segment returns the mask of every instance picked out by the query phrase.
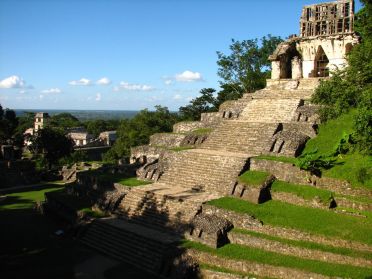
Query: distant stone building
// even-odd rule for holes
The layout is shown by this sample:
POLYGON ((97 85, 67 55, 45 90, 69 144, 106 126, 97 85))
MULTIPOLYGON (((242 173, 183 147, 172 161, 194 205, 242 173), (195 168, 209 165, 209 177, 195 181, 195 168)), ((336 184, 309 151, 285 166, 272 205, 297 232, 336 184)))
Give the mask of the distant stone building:
POLYGON ((40 129, 43 129, 46 123, 48 122, 49 118, 49 113, 39 112, 35 114, 34 128, 34 132, 36 132, 40 129))
POLYGON ((87 132, 70 132, 69 134, 68 132, 68 137, 70 137, 74 142, 76 147, 77 146, 84 146, 91 142, 93 139, 93 135, 92 135, 87 132))
POLYGON ((101 133, 100 132, 99 139, 105 144, 103 145, 111 146, 113 145, 117 138, 117 134, 116 131, 105 131, 101 133))
POLYGON ((276 50, 269 58, 272 63, 272 80, 326 77, 330 76, 331 72, 337 69, 342 69, 347 63, 346 57, 353 47, 355 45, 359 43, 359 38, 354 32, 353 24, 354 22, 354 0, 339 0, 337 1, 305 6, 302 11, 300 22, 300 37, 294 36, 279 45, 276 50))

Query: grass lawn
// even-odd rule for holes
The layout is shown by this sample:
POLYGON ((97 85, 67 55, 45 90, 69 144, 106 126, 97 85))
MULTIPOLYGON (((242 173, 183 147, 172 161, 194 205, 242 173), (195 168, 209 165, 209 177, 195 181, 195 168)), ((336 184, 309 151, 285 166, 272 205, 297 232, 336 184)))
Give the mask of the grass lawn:
POLYGON ((372 190, 372 156, 364 156, 358 153, 359 152, 354 152, 354 153, 342 155, 337 158, 337 163, 340 163, 331 168, 332 169, 322 171, 323 175, 326 176, 335 178, 342 179, 349 181, 352 185, 357 186, 362 186, 371 190, 372 190), (366 175, 364 181, 361 181, 358 179, 359 173, 363 167, 366 171, 366 175))
POLYGON ((294 194, 306 200, 311 200, 315 198, 315 197, 319 197, 321 201, 325 204, 329 202, 333 195, 334 194, 330 191, 321 189, 306 185, 298 185, 276 180, 272 185, 271 188, 273 192, 284 192, 294 194))
POLYGON ((231 244, 226 245, 218 249, 213 249, 202 244, 188 241, 184 243, 184 248, 192 248, 214 254, 221 257, 238 260, 244 260, 258 262, 271 265, 300 269, 306 271, 337 277, 348 278, 366 278, 372 275, 372 268, 364 268, 338 264, 331 263, 314 260, 304 259, 298 257, 283 255, 278 253, 265 251, 263 250, 251 247, 246 247, 241 245, 231 244))
POLYGON ((206 135, 210 134, 213 130, 212 128, 198 128, 200 129, 196 129, 192 131, 191 130, 191 134, 198 135, 206 135))
POLYGON ((131 187, 145 185, 150 184, 153 182, 140 180, 135 177, 127 177, 127 175, 118 173, 114 174, 104 173, 94 173, 93 171, 92 175, 96 175, 100 181, 123 184, 123 185, 131 187))
POLYGON ((248 171, 239 176, 239 182, 244 184, 247 185, 254 185, 258 186, 263 185, 263 184, 269 176, 270 174, 266 172, 256 171, 248 171))
POLYGON ((287 239, 279 237, 261 233, 247 230, 238 228, 234 228, 233 231, 234 232, 250 235, 254 237, 257 237, 269 240, 275 241, 293 246, 304 248, 308 249, 317 250, 334 253, 357 258, 359 257, 368 259, 372 261, 372 253, 350 249, 347 248, 330 246, 313 242, 287 239))
POLYGON ((8 194, 7 193, 6 198, 4 201, 0 202, 0 210, 17 209, 28 209, 33 207, 35 202, 36 202, 44 200, 44 194, 47 192, 51 192, 63 189, 63 187, 58 187, 55 185, 44 185, 46 186, 42 188, 44 189, 36 190, 26 191, 8 194))
POLYGON ((372 245, 372 239, 370 234, 372 230, 372 222, 371 218, 361 218, 352 216, 337 214, 331 211, 327 211, 320 209, 302 207, 285 203, 278 201, 269 201, 265 203, 257 205, 237 198, 225 197, 216 200, 210 201, 209 204, 232 211, 249 214, 264 222, 264 224, 270 224, 274 226, 279 226, 291 228, 331 237, 343 238, 343 239, 363 242, 372 245))
POLYGON ((151 184, 154 182, 140 180, 135 177, 130 177, 132 178, 125 178, 117 181, 117 183, 119 183, 126 186, 132 187, 151 184))

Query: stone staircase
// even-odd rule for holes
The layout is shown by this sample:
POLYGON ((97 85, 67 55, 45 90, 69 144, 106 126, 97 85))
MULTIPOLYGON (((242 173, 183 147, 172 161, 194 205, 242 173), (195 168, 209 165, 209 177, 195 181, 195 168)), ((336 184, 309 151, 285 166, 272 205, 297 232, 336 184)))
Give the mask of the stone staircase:
POLYGON ((272 145, 272 138, 279 128, 279 125, 275 123, 269 123, 249 122, 238 120, 223 121, 220 126, 215 129, 201 146, 202 149, 215 150, 231 152, 238 152, 253 155, 257 155, 269 152, 272 145))
POLYGON ((236 153, 232 153, 210 150, 195 149, 178 153, 176 157, 169 163, 170 167, 158 181, 164 184, 182 187, 189 190, 195 190, 225 193, 225 187, 234 182, 236 178, 244 168, 250 155, 248 154, 236 153))
POLYGON ((120 261, 124 261, 134 266, 157 274, 161 273, 165 266, 165 260, 172 247, 176 246, 179 239, 177 237, 142 226, 137 225, 113 218, 103 218, 94 220, 90 225, 83 237, 81 238, 81 242, 91 248, 116 259, 120 261))
POLYGON ((175 185, 171 186, 161 183, 154 184, 141 187, 137 187, 128 193, 124 200, 122 200, 117 213, 121 218, 133 223, 150 227, 159 231, 163 231, 182 234, 188 227, 190 221, 198 211, 202 202, 220 197, 223 195, 189 189, 175 185))
POLYGON ((253 99, 251 102, 249 102, 240 115, 239 120, 244 121, 250 122, 273 123, 280 123, 291 122, 296 113, 298 107, 304 103, 301 99, 286 99, 266 98, 253 99))
POLYGON ((311 97, 314 91, 313 89, 298 89, 294 90, 274 89, 266 88, 253 93, 254 94, 248 93, 244 94, 244 96, 246 95, 250 95, 254 99, 264 98, 268 98, 273 99, 273 98, 280 99, 300 99, 309 100, 311 97))

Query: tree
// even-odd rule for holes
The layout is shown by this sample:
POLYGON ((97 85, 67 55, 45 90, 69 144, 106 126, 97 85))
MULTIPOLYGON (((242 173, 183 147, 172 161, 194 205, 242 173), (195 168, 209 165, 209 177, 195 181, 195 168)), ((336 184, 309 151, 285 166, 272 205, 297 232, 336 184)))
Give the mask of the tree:
POLYGON ((114 145, 105 155, 104 160, 112 162, 116 160, 130 155, 130 148, 135 146, 148 144, 150 136, 156 133, 167 132, 171 132, 175 123, 179 120, 177 113, 170 112, 167 107, 155 106, 156 110, 154 111, 150 111, 146 109, 139 112, 134 118, 122 120, 116 134, 118 137, 114 145))
POLYGON ((214 92, 215 94, 216 90, 212 88, 205 88, 200 90, 200 92, 201 96, 195 98, 195 99, 191 100, 189 105, 182 107, 179 108, 179 112, 180 112, 182 120, 199 120, 201 113, 217 111, 218 109, 217 99, 214 96, 214 92))
POLYGON ((30 149, 33 154, 40 155, 48 162, 48 169, 51 169, 52 165, 56 163, 63 157, 70 155, 73 150, 73 141, 64 134, 61 130, 47 127, 37 131, 37 132, 31 139, 31 143, 30 149))
POLYGON ((90 120, 86 121, 83 123, 89 133, 96 137, 98 137, 101 132, 105 131, 116 130, 118 127, 120 123, 120 121, 118 120, 106 120, 98 119, 96 120, 90 120))
POLYGON ((7 108, 7 109, 3 110, 2 106, 0 104, 0 143, 5 143, 12 138, 14 132, 17 127, 18 123, 18 120, 14 111, 7 108))
POLYGON ((58 114, 51 116, 49 123, 50 126, 54 127, 58 127, 63 129, 77 127, 81 126, 81 123, 78 118, 69 113, 61 113, 59 114, 58 114))
POLYGON ((260 47, 257 39, 251 40, 236 41, 232 38, 232 43, 229 48, 231 52, 228 56, 221 52, 217 51, 218 58, 217 65, 219 66, 218 75, 222 78, 221 85, 228 84, 234 91, 239 92, 243 91, 249 93, 265 87, 266 83, 266 78, 268 78, 270 73, 270 64, 268 60, 269 55, 274 51, 276 47, 283 40, 279 37, 269 35, 260 39, 261 45, 260 47))

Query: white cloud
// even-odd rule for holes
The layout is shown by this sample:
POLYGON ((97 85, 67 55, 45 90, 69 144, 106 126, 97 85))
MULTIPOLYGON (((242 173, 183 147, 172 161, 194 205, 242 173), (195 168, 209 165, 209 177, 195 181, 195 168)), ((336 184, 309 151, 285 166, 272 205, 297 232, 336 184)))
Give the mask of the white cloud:
POLYGON ((87 86, 92 84, 91 80, 84 78, 79 79, 81 80, 74 80, 69 82, 70 86, 71 85, 77 86, 75 85, 87 86))
POLYGON ((187 70, 182 73, 178 74, 176 74, 175 79, 180 82, 188 82, 203 81, 202 75, 198 72, 194 72, 187 70))
POLYGON ((97 93, 96 96, 95 100, 97 101, 101 101, 101 93, 97 93))
POLYGON ((14 75, 0 81, 0 88, 8 89, 11 88, 25 88, 25 82, 21 77, 14 75))
POLYGON ((58 88, 49 88, 51 89, 46 89, 42 91, 41 92, 41 93, 48 94, 57 94, 62 93, 62 90, 58 88))
POLYGON ((177 94, 173 96, 173 99, 176 100, 181 100, 182 98, 183 97, 179 94, 177 94))
POLYGON ((174 82, 170 79, 168 79, 163 82, 167 85, 170 85, 174 82))
POLYGON ((107 85, 111 84, 111 80, 106 77, 104 77, 100 79, 96 82, 98 85, 107 85))
POLYGON ((151 91, 155 89, 151 86, 143 84, 131 84, 127 82, 122 82, 124 81, 120 82, 118 86, 115 86, 113 90, 116 91, 122 91, 120 90, 127 91, 151 91))
POLYGON ((20 90, 19 92, 20 94, 24 94, 28 92, 25 90, 20 90))
POLYGON ((39 97, 39 98, 41 101, 44 97, 44 95, 40 94, 39 97))

